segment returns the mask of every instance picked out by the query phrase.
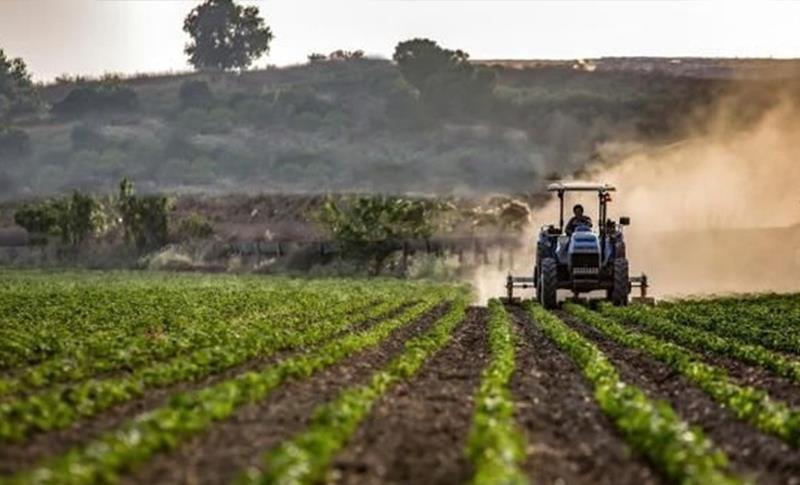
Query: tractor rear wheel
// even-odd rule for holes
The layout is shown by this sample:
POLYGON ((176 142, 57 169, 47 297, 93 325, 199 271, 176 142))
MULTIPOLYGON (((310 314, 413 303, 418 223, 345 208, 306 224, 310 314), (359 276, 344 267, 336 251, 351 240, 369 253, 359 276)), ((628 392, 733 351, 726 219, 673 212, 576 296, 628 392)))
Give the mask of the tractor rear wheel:
POLYGON ((629 273, 629 265, 626 258, 618 258, 614 260, 614 282, 613 287, 610 292, 610 299, 613 305, 618 306, 626 306, 628 303, 628 299, 630 290, 629 273))
POLYGON ((537 291, 539 301, 544 308, 552 309, 557 307, 557 287, 558 281, 557 264, 554 258, 546 258, 541 261, 537 291))

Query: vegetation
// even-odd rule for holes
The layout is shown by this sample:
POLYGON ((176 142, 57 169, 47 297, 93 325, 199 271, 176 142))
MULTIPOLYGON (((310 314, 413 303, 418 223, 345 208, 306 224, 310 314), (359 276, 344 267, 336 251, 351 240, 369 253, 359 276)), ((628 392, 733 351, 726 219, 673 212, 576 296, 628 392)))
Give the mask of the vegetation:
POLYGON ((489 333, 491 361, 483 373, 480 388, 477 395, 471 433, 469 438, 468 453, 474 465, 475 470, 473 484, 525 484, 527 480, 519 467, 525 456, 524 441, 514 422, 514 405, 508 386, 515 368, 513 335, 508 315, 499 300, 493 299, 489 301, 489 333))
MULTIPOLYGON (((594 388, 594 396, 603 411, 611 418, 633 448, 648 457, 667 476, 674 482, 687 484, 728 483, 741 483, 726 472, 727 460, 722 452, 714 449, 712 444, 700 430, 691 428, 677 416, 674 410, 665 403, 652 401, 639 389, 621 380, 615 368, 598 348, 547 311, 536 305, 532 305, 527 309, 540 327, 560 348, 571 356, 594 388)), ((567 311, 583 317, 591 314, 587 311, 571 304, 567 311)), ((594 319, 586 321, 595 323, 594 319)))
MULTIPOLYGON (((444 287, 434 288, 414 304, 412 299, 419 287, 403 283, 389 283, 382 285, 331 281, 306 284, 277 280, 265 284, 253 279, 240 287, 234 295, 241 306, 242 292, 255 283, 258 297, 255 301, 244 299, 248 306, 269 308, 264 322, 243 320, 247 333, 237 337, 235 328, 225 337, 212 344, 219 354, 238 354, 240 347, 264 332, 269 333, 262 341, 263 351, 285 348, 306 349, 258 372, 247 372, 205 388, 177 396, 165 405, 123 425, 119 430, 105 435, 77 450, 16 478, 21 483, 35 477, 43 483, 94 483, 146 459, 157 452, 173 448, 182 441, 230 415, 237 407, 261 399, 287 379, 303 378, 385 338, 395 329, 415 319, 443 298, 460 297, 460 290, 444 287), (365 330, 341 334, 350 324, 355 329, 361 319, 378 317, 391 308, 409 303, 402 312, 365 330), (353 299, 363 298, 378 299, 382 303, 356 315, 351 313, 353 299), (282 329, 274 326, 275 319, 282 319, 282 329), (295 321, 285 321, 292 314, 295 321), (340 338, 330 339, 338 333, 340 338)), ((3 418, 2 435, 5 439, 17 437, 34 423, 45 429, 65 425, 65 413, 82 413, 125 392, 124 382, 119 382, 112 394, 74 390, 68 394, 71 398, 62 403, 50 402, 45 406, 37 399, 10 400, 12 411, 4 404, 4 415, 26 416, 26 423, 12 423, 3 418), (40 415, 36 409, 51 410, 40 415)), ((234 280, 216 282, 178 279, 164 282, 173 292, 189 294, 204 289, 219 293, 219 283, 230 285, 234 280)), ((184 362, 184 371, 199 376, 193 369, 206 359, 189 364, 191 353, 166 362, 184 362)), ((204 306, 213 312, 230 310, 212 299, 206 300, 204 306)), ((155 377, 160 373, 145 367, 137 375, 155 377)), ((162 288, 150 286, 143 296, 155 297, 162 288)), ((120 289, 138 284, 135 280, 119 280, 120 289)), ((35 277, 28 286, 34 288, 47 283, 35 277)), ((98 291, 91 284, 88 291, 98 291)))
POLYGON ((193 9, 185 19, 183 29, 192 39, 185 50, 191 64, 199 69, 216 69, 221 70, 246 68, 256 59, 269 50, 269 45, 273 38, 272 32, 260 15, 258 7, 244 7, 237 4, 232 0, 206 0, 203 4, 193 9))
POLYGON ((78 118, 91 114, 113 113, 118 112, 129 113, 135 110, 139 105, 138 94, 132 89, 113 81, 92 85, 79 86, 70 91, 64 99, 53 104, 52 111, 58 116, 78 118))
POLYGON ((74 191, 71 197, 44 201, 24 206, 15 213, 15 223, 33 233, 58 235, 65 244, 77 245, 81 243, 98 229, 100 225, 99 205, 93 197, 74 191))
POLYGON ((737 416, 763 431, 775 435, 794 447, 800 446, 800 410, 791 408, 787 403, 771 399, 765 391, 753 387, 736 385, 727 375, 723 369, 704 363, 699 356, 681 346, 661 340, 650 335, 632 331, 628 328, 598 314, 574 305, 568 305, 567 311, 596 327, 614 341, 640 350, 665 363, 702 389, 718 402, 728 408, 737 416))
POLYGON ((465 312, 466 302, 461 298, 455 301, 449 311, 427 333, 408 341, 402 353, 390 362, 386 369, 374 374, 366 385, 345 390, 336 399, 317 408, 308 430, 284 443, 266 455, 263 476, 258 470, 250 470, 242 483, 315 483, 321 480, 335 453, 346 444, 348 439, 360 422, 367 414, 376 400, 385 393, 398 381, 412 377, 420 368, 427 358, 441 348, 450 340, 453 329, 461 322, 465 312))
POLYGON ((779 375, 800 383, 800 360, 788 357, 759 345, 744 343, 738 340, 721 336, 701 329, 677 324, 654 313, 645 308, 637 308, 633 307, 622 309, 609 306, 603 306, 602 313, 615 317, 625 322, 640 325, 647 331, 660 337, 668 339, 701 352, 712 352, 720 355, 732 357, 747 363, 761 366, 779 375))
MULTIPOLYGON (((32 113, 39 109, 41 102, 25 63, 21 58, 9 58, 4 51, 0 48, 0 122, 16 115, 32 113)), ((0 140, 0 146, 2 146, 2 140, 0 140)))
POLYGON ((402 247, 402 241, 410 239, 425 239, 433 234, 436 205, 434 201, 385 196, 354 196, 340 201, 329 200, 323 205, 318 216, 320 222, 333 239, 339 243, 346 256, 369 262, 373 274, 380 274, 388 257, 402 247))

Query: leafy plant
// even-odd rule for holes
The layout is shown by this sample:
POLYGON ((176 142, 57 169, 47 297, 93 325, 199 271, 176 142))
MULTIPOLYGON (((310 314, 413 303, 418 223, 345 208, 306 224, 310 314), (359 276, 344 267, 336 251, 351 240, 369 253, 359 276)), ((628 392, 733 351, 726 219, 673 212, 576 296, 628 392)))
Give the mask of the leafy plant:
POLYGON ((491 358, 490 364, 483 373, 479 390, 475 399, 475 408, 468 447, 468 454, 473 462, 475 471, 472 484, 527 484, 527 479, 519 467, 525 456, 523 437, 515 425, 514 406, 508 387, 510 380, 515 368, 514 353, 514 339, 508 315, 499 300, 493 298, 489 303, 489 339, 491 358))
POLYGON ((597 328, 613 340, 623 345, 638 349, 663 362, 695 384, 722 405, 730 408, 736 416, 750 423, 762 431, 775 435, 794 447, 800 446, 800 410, 790 408, 785 402, 773 400, 762 390, 747 386, 740 386, 732 382, 723 369, 704 363, 701 358, 681 346, 661 340, 652 336, 633 331, 607 318, 576 305, 567 305, 567 311, 597 328))
POLYGON ((436 212, 437 203, 424 200, 385 196, 354 196, 338 201, 330 199, 323 205, 317 217, 324 229, 340 244, 345 255, 370 262, 372 274, 379 274, 382 270, 385 262, 391 254, 401 248, 402 241, 406 239, 423 239, 431 236, 434 229, 433 219, 436 212))
MULTIPOLYGON (((572 357, 594 389, 595 398, 603 412, 610 417, 632 448, 646 456, 668 477, 676 483, 703 485, 710 483, 721 484, 743 483, 726 472, 727 459, 721 451, 715 450, 709 439, 698 429, 689 427, 668 404, 650 399, 638 388, 622 381, 614 367, 596 345, 590 342, 538 305, 528 305, 527 309, 537 324, 556 345, 572 357)), ((581 317, 591 313, 575 305, 568 305, 566 310, 581 317)))

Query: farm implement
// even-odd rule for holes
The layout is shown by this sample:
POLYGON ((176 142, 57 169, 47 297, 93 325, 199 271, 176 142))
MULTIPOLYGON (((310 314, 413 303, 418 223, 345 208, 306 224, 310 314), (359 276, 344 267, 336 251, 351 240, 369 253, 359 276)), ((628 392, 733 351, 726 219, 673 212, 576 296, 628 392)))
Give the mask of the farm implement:
POLYGON ((616 187, 606 184, 583 182, 559 182, 548 185, 548 192, 556 192, 559 202, 559 221, 557 226, 553 224, 542 227, 537 240, 535 265, 532 276, 516 276, 509 274, 506 280, 506 301, 513 302, 520 300, 514 296, 514 289, 535 288, 537 301, 547 308, 555 308, 557 304, 557 289, 570 290, 576 300, 582 292, 605 291, 605 298, 616 306, 625 306, 631 301, 635 303, 654 304, 653 298, 647 296, 649 284, 646 274, 630 277, 622 226, 630 225, 630 217, 622 217, 616 222, 607 217, 608 204, 611 200, 610 193, 616 191, 616 187), (578 218, 577 222, 565 225, 565 196, 571 192, 596 192, 598 199, 598 227, 594 231, 588 218, 578 218), (640 296, 629 298, 633 288, 639 288, 640 296))

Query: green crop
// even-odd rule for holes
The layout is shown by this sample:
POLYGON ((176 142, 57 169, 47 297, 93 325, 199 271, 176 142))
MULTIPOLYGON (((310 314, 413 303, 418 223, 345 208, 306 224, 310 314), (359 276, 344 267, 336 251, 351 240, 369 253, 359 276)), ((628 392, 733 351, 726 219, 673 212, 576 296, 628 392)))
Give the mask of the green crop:
MULTIPOLYGON (((598 347, 570 328, 556 317, 537 305, 529 305, 528 310, 535 321, 555 344, 572 357, 594 389, 594 395, 602 411, 610 417, 632 448, 645 456, 671 480, 677 483, 702 485, 709 484, 733 484, 741 481, 726 472, 727 459, 721 451, 715 449, 711 442, 699 429, 693 428, 683 421, 666 402, 650 400, 640 389, 621 380, 617 371, 598 347)), ((574 305, 567 305, 568 311, 582 318, 590 312, 574 305)))
POLYGON ((632 307, 622 308, 604 305, 600 308, 603 314, 619 318, 623 322, 641 325, 645 330, 660 337, 666 338, 699 351, 710 351, 721 355, 733 357, 750 364, 758 365, 770 370, 779 375, 800 383, 800 361, 792 359, 759 345, 744 343, 739 340, 723 337, 712 332, 677 324, 665 318, 658 315, 646 307, 632 307))
POLYGON ((767 433, 773 434, 795 447, 800 446, 800 411, 790 408, 786 403, 770 399, 766 392, 747 386, 740 386, 732 382, 723 369, 704 363, 697 355, 681 346, 661 340, 653 336, 633 331, 618 323, 577 305, 567 305, 568 312, 590 324, 618 343, 640 350, 670 366, 704 391, 723 406, 730 408, 735 415, 767 433))
MULTIPOLYGON (((119 429, 30 471, 22 473, 10 479, 10 483, 84 484, 116 481, 118 473, 146 460, 157 452, 171 449, 187 438, 209 427, 215 422, 226 418, 242 405, 262 399, 287 379, 304 378, 361 350, 377 344, 398 328, 418 318, 454 290, 441 290, 428 293, 426 301, 414 305, 397 316, 379 323, 362 332, 350 333, 329 342, 310 352, 285 359, 259 372, 249 372, 200 390, 174 396, 167 405, 148 412, 130 421, 119 429)), ((312 334, 319 331, 312 327, 306 330, 312 334)))
POLYGON ((313 483, 322 479, 335 453, 341 449, 375 402, 383 394, 397 381, 411 377, 416 373, 428 357, 444 346, 451 338, 452 331, 463 318, 466 305, 465 299, 461 298, 454 302, 449 312, 438 321, 430 331, 406 342, 403 352, 389 363, 387 368, 374 374, 368 384, 351 388, 344 391, 334 400, 317 408, 308 430, 285 442, 266 454, 263 473, 256 469, 249 470, 240 479, 241 483, 291 484, 298 483, 313 483))
POLYGON ((475 407, 472 426, 468 444, 468 454, 474 466, 473 484, 527 484, 527 480, 518 465, 524 458, 524 439, 516 427, 514 417, 514 404, 508 389, 508 384, 515 369, 514 350, 514 337, 508 315, 503 306, 498 300, 492 298, 489 302, 489 337, 491 361, 483 373, 479 390, 475 399, 475 407))

